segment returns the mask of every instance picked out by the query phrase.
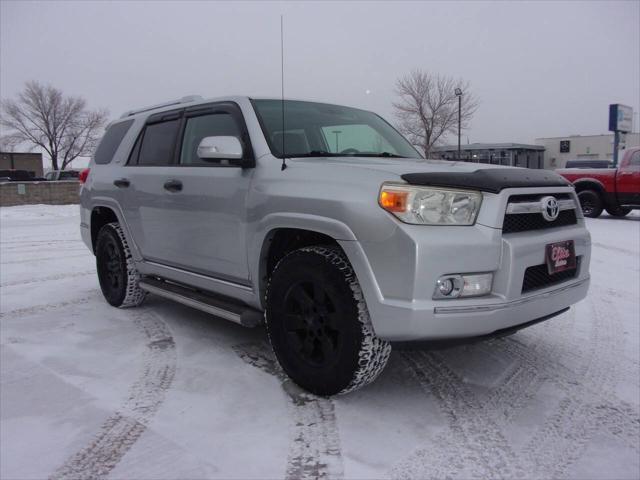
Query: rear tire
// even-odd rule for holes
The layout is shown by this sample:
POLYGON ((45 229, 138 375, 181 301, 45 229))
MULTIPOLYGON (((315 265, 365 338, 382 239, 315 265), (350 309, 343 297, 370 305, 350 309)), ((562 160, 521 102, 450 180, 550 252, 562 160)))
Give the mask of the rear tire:
POLYGON ((623 217, 627 215, 631 212, 631 209, 618 206, 614 206, 616 207, 606 207, 606 210, 609 215, 616 217, 623 217))
POLYGON ((345 255, 339 248, 331 246, 312 246, 293 251, 278 262, 267 286, 265 319, 268 333, 273 350, 282 368, 295 383, 314 394, 326 396, 353 391, 372 382, 383 371, 391 352, 391 345, 375 335, 363 294, 355 274, 345 255))
POLYGON ((584 190, 580 192, 579 191, 578 196, 584 216, 591 218, 597 218, 602 213, 603 209, 603 204, 599 194, 592 190, 584 190))
POLYGON ((124 233, 119 223, 115 222, 104 225, 98 233, 96 244, 96 264, 100 286, 103 294, 108 303, 115 307, 125 308, 138 306, 144 301, 146 294, 139 286, 140 275, 137 270, 124 233))

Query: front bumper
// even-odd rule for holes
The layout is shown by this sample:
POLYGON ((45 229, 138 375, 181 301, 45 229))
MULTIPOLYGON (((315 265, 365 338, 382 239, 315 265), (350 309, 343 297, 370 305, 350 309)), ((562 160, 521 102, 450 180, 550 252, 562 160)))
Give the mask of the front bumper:
POLYGON ((439 340, 487 335, 541 318, 565 309, 586 297, 589 288, 590 236, 581 219, 575 226, 503 235, 501 230, 478 224, 472 227, 448 227, 400 226, 392 237, 383 242, 373 243, 346 241, 340 243, 350 259, 358 277, 366 300, 375 332, 381 338, 393 341, 439 340), (544 264, 545 258, 545 244, 574 239, 576 255, 580 257, 577 275, 568 281, 522 294, 523 277, 528 267, 544 264), (474 298, 432 300, 437 278, 445 274, 494 272, 492 294, 474 298))

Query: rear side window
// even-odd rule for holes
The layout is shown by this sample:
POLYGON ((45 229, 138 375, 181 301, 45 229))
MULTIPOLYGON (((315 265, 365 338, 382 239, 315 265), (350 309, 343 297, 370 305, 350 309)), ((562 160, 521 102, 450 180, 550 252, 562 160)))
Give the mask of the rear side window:
POLYGON ((75 171, 62 171, 59 178, 60 180, 69 179, 77 179, 79 176, 79 172, 75 171))
POLYGON ((177 135, 179 128, 180 120, 179 119, 148 125, 143 134, 142 141, 138 158, 138 165, 168 165, 172 163, 177 135))
POLYGON ((632 154, 630 161, 630 166, 632 166, 636 167, 640 166, 640 150, 638 150, 632 154))
POLYGON ((110 163, 119 145, 133 123, 133 120, 129 120, 115 124, 109 127, 102 139, 94 155, 94 160, 96 164, 106 164, 110 163))
POLYGON ((209 136, 233 136, 239 138, 241 137, 241 132, 234 118, 229 113, 215 113, 217 114, 205 115, 188 118, 186 123, 181 152, 180 161, 181 165, 211 165, 211 162, 206 162, 200 159, 197 154, 197 149, 202 139, 209 136))

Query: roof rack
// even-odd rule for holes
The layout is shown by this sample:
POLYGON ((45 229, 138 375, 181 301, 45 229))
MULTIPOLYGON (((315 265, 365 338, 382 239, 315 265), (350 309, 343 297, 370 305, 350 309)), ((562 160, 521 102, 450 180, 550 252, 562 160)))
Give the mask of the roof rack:
POLYGON ((141 108, 127 111, 119 118, 123 118, 128 117, 140 113, 158 109, 160 108, 187 103, 194 102, 194 101, 203 100, 203 97, 199 95, 189 95, 176 100, 170 101, 141 108))

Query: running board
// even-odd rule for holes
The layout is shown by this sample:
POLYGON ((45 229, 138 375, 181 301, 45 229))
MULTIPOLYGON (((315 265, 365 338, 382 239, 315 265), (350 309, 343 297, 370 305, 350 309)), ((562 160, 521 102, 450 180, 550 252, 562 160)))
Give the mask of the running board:
POLYGON ((153 278, 144 278, 139 283, 139 287, 145 291, 177 302, 182 304, 211 314, 250 328, 257 326, 262 322, 262 313, 233 300, 214 294, 208 294, 198 291, 176 284, 153 278))

